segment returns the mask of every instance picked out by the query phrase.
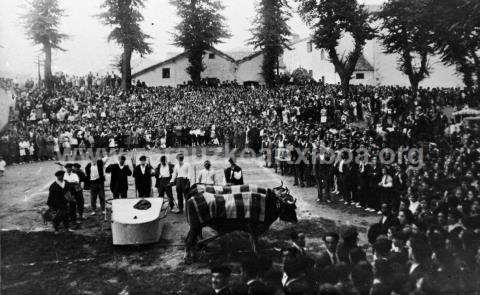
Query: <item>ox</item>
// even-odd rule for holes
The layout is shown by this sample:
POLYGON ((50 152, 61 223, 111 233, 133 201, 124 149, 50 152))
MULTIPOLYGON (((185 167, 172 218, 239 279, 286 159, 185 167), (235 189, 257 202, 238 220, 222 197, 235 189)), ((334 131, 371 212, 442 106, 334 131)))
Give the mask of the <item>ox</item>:
POLYGON ((265 197, 265 213, 263 221, 255 220, 251 218, 213 218, 205 222, 201 222, 196 216, 196 210, 194 202, 194 197, 203 194, 197 188, 197 184, 193 185, 190 192, 187 196, 186 206, 188 221, 190 228, 186 240, 186 261, 190 262, 194 256, 193 248, 197 245, 204 244, 221 236, 236 231, 242 231, 248 233, 252 249, 255 254, 257 253, 257 242, 259 236, 266 233, 271 225, 278 219, 287 222, 297 223, 295 199, 289 193, 289 189, 283 186, 283 181, 281 185, 272 189, 262 189, 266 192, 265 197), (198 238, 201 234, 203 227, 209 227, 218 232, 216 236, 197 242, 198 238))

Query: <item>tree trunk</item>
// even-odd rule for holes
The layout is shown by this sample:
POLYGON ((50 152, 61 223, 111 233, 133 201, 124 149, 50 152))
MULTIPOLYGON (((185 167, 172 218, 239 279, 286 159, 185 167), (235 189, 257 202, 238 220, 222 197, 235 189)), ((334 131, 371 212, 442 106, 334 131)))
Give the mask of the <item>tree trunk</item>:
POLYGON ((189 54, 189 59, 190 65, 187 70, 194 86, 200 86, 201 82, 201 73, 203 70, 203 56, 204 52, 202 50, 198 50, 192 49, 189 54))
POLYGON ((410 82, 412 90, 413 93, 416 94, 418 89, 419 83, 418 79, 412 78, 414 77, 409 77, 410 82))
POLYGON ((122 90, 127 91, 130 89, 131 85, 131 61, 132 49, 128 46, 124 45, 124 51, 122 55, 122 79, 121 86, 122 90))
POLYGON ((47 88, 48 93, 51 93, 53 89, 53 84, 51 67, 52 59, 52 50, 51 45, 48 41, 43 44, 43 49, 45 54, 44 71, 44 83, 46 90, 47 88))
POLYGON ((341 83, 343 95, 344 98, 347 99, 349 98, 349 91, 350 91, 349 87, 350 79, 351 79, 350 75, 345 75, 344 73, 341 77, 341 83))

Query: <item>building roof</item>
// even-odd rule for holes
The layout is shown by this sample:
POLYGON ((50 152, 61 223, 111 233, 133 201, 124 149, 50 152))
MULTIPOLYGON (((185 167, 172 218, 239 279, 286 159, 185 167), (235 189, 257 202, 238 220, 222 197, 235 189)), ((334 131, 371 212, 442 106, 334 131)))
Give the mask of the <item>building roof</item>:
MULTIPOLYGON (((187 51, 185 51, 181 53, 165 60, 145 68, 137 72, 132 75, 132 78, 135 78, 143 74, 153 70, 155 69, 174 62, 186 56, 187 55, 187 51)), ((220 51, 213 47, 212 46, 209 50, 213 53, 222 57, 234 63, 236 61, 232 57, 220 51)))
POLYGON ((374 71, 374 67, 367 61, 363 54, 361 54, 357 62, 355 69, 357 71, 374 71))

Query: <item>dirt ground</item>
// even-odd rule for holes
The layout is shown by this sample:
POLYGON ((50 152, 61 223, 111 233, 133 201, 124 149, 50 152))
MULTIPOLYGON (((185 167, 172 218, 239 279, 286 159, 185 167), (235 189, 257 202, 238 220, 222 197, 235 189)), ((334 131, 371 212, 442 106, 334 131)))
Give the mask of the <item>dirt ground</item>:
MULTIPOLYGON (((152 245, 129 247, 113 247, 109 217, 106 222, 101 215, 90 216, 90 197, 88 192, 84 192, 87 218, 78 230, 72 233, 65 232, 55 237, 50 225, 44 225, 39 212, 45 208, 48 187, 54 180, 53 174, 58 168, 54 161, 38 163, 33 163, 7 167, 7 174, 0 179, 1 294, 195 294, 209 285, 209 265, 220 261, 231 264, 234 280, 240 280, 239 260, 250 251, 248 240, 243 233, 234 233, 208 245, 196 263, 189 265, 183 263, 184 241, 188 228, 184 217, 171 214, 165 220, 166 225, 160 242, 152 245)), ((324 248, 321 238, 324 231, 337 230, 350 224, 358 228, 362 245, 367 242, 365 236, 367 227, 379 218, 374 215, 337 203, 325 205, 316 203, 316 189, 293 187, 293 177, 281 177, 271 169, 264 168, 262 159, 243 158, 236 161, 244 169, 244 182, 269 187, 278 186, 282 180, 297 200, 299 222, 293 225, 278 221, 260 241, 261 251, 274 261, 274 268, 268 276, 271 281, 279 281, 281 276, 280 255, 276 250, 284 244, 292 228, 307 233, 307 249, 314 255, 324 248)), ((222 155, 220 149, 207 154, 218 177, 222 177, 227 158, 222 155)), ((207 158, 194 155, 188 155, 186 161, 196 166, 197 173, 207 158)), ((157 163, 162 152, 148 152, 153 165, 157 163)), ((135 197, 132 180, 128 197, 135 197)), ((111 198, 107 179, 106 185, 107 199, 111 198)), ((174 160, 175 151, 169 151, 168 158, 174 160)), ((206 229, 204 237, 214 233, 206 229)))

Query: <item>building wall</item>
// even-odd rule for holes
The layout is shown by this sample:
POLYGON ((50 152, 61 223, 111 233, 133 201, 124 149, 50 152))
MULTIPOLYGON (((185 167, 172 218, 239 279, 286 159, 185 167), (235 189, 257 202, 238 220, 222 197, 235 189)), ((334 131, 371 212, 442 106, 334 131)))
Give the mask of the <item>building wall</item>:
POLYGON ((236 79, 239 84, 242 84, 247 81, 255 81, 262 85, 265 83, 262 74, 263 54, 259 54, 253 58, 242 63, 238 64, 235 75, 236 75, 236 79))
MULTIPOLYGON (((136 80, 144 81, 148 86, 175 86, 186 83, 190 81, 190 77, 186 70, 189 65, 187 57, 182 57, 176 60, 158 67, 139 76, 135 77, 136 80), (163 68, 170 68, 170 78, 163 78, 162 75, 163 68)), ((217 78, 221 81, 231 81, 235 79, 234 70, 235 72, 235 64, 229 60, 216 54, 214 59, 209 59, 210 52, 208 50, 203 59, 206 68, 202 73, 202 78, 217 78)))
POLYGON ((312 77, 318 81, 324 79, 325 83, 338 83, 339 79, 336 73, 333 65, 328 59, 328 55, 326 51, 316 49, 312 43, 312 49, 309 53, 307 42, 308 44, 308 40, 303 40, 291 46, 292 50, 284 50, 283 60, 286 67, 286 71, 292 73, 296 69, 300 67, 312 72, 312 77))
MULTIPOLYGON (((409 86, 410 84, 407 76, 398 70, 398 66, 397 61, 398 55, 392 55, 383 53, 383 48, 378 39, 374 39, 367 42, 363 53, 365 57, 376 70, 365 75, 364 81, 352 79, 351 84, 357 84, 380 85, 392 85, 409 86)), ((312 71, 314 80, 320 80, 324 77, 326 83, 339 83, 340 79, 335 71, 333 64, 329 61, 327 52, 317 49, 312 43, 312 52, 307 51, 309 39, 305 39, 292 46, 292 50, 286 50, 283 58, 288 72, 291 72, 297 68, 301 67, 312 71)), ((434 56, 430 59, 431 71, 431 75, 419 84, 423 87, 463 87, 462 77, 457 74, 454 67, 442 65, 438 56, 434 56)), ((337 50, 340 54, 347 52, 352 48, 351 36, 345 36, 339 43, 337 50)))

